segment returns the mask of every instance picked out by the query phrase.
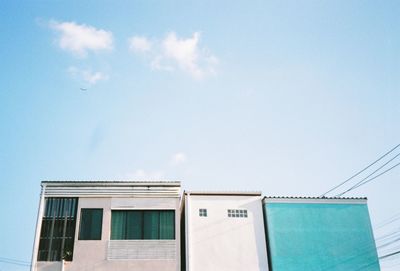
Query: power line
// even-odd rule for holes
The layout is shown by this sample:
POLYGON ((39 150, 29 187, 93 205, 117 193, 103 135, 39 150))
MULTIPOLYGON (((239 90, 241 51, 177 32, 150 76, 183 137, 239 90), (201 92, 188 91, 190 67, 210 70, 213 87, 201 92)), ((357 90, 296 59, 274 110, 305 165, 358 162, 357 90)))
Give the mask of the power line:
POLYGON ((377 178, 383 175, 389 171, 395 168, 400 165, 400 162, 396 164, 395 165, 374 177, 361 183, 354 187, 357 188, 377 178))
POLYGON ((386 226, 387 225, 392 223, 400 219, 400 213, 398 213, 390 217, 385 220, 380 222, 380 223, 375 225, 374 228, 376 230, 380 229, 386 226))
POLYGON ((384 235, 377 238, 375 238, 376 243, 377 242, 380 242, 385 240, 389 238, 392 238, 396 236, 400 235, 400 233, 399 229, 396 229, 396 230, 390 233, 384 235))
MULTIPOLYGON (((400 165, 400 162, 390 168, 379 174, 367 180, 365 180, 365 178, 359 182, 355 185, 343 192, 335 196, 341 196, 348 192, 349 192, 371 181, 383 175, 384 174, 400 165)), ((383 167, 393 160, 395 158, 400 155, 400 153, 386 163, 371 174, 366 177, 369 177, 383 167)))
POLYGON ((398 236, 397 238, 390 241, 381 245, 377 246, 377 248, 378 250, 385 247, 389 246, 399 241, 400 241, 400 239, 398 236))
POLYGON ((0 259, 0 263, 5 263, 15 265, 28 267, 32 266, 30 264, 22 263, 13 261, 0 259))
POLYGON ((327 194, 331 192, 344 184, 348 182, 359 175, 366 170, 381 160, 389 154, 391 153, 400 146, 400 143, 380 157, 376 160, 358 172, 352 176, 336 186, 332 188, 326 192, 321 195, 320 197, 324 197, 327 194))
POLYGON ((8 258, 4 257, 0 257, 0 260, 11 261, 20 263, 25 264, 30 264, 30 262, 16 259, 8 258))
POLYGON ((395 255, 400 254, 400 251, 398 251, 384 255, 378 258, 380 259, 380 260, 391 257, 395 255))

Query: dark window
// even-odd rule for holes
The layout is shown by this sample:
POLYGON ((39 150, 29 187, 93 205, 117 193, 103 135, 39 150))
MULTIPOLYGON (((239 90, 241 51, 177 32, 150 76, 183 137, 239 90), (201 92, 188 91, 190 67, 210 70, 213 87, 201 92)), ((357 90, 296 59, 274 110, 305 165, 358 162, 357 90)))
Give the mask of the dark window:
POLYGON ((74 239, 75 233, 76 215, 78 200, 77 198, 45 198, 45 209, 42 221, 38 255, 38 261, 60 261, 63 259, 67 261, 72 261, 73 255, 74 239))
POLYGON ((79 240, 101 240, 102 226, 103 209, 81 209, 80 224, 79 236, 79 240))
POLYGON ((207 209, 199 209, 199 216, 202 217, 207 217, 207 209))
POLYGON ((111 240, 154 240, 152 239, 161 240, 171 240, 175 239, 175 211, 171 210, 117 210, 112 212, 111 235, 111 240))

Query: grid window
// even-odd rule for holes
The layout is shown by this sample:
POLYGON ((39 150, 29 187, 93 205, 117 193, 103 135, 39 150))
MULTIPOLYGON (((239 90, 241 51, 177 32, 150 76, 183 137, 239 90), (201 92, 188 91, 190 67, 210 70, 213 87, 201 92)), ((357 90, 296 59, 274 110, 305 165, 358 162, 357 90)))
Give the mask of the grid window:
POLYGON ((248 217, 248 215, 247 210, 232 209, 228 209, 228 217, 246 218, 248 217))
POLYGON ((207 217, 207 209, 199 209, 199 216, 202 217, 207 217))
POLYGON ((103 209, 81 209, 80 229, 79 232, 79 240, 101 240, 102 225, 103 209))
POLYGON ((45 198, 45 208, 43 216, 40 237, 38 256, 38 261, 60 261, 63 259, 67 261, 72 261, 73 253, 75 231, 76 215, 78 202, 78 198, 45 198))

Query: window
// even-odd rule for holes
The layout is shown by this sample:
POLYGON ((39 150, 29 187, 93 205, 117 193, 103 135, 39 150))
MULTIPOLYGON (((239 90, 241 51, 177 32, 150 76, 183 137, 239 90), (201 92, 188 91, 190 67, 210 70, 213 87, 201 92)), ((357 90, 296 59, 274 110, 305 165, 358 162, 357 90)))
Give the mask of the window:
POLYGON ((246 218, 248 217, 247 210, 230 209, 228 209, 228 217, 235 217, 246 218))
POLYGON ((202 217, 207 217, 207 209, 199 209, 199 216, 202 217))
POLYGON ((72 261, 73 253, 75 231, 76 219, 76 215, 78 200, 77 198, 45 198, 45 208, 42 221, 39 246, 38 255, 38 261, 60 261, 63 259, 67 261, 72 261))
POLYGON ((103 209, 81 209, 80 224, 79 236, 79 240, 101 240, 102 226, 103 209))
POLYGON ((175 211, 171 210, 116 210, 112 212, 111 235, 111 240, 171 240, 175 239, 175 211))

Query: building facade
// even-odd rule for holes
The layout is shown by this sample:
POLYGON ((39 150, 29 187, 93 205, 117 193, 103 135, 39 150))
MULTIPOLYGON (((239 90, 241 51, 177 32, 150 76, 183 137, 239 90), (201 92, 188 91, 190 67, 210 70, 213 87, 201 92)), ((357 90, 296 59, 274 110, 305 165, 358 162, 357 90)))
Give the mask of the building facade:
POLYGON ((152 271, 156 270, 175 271, 180 271, 180 182, 42 182, 42 190, 32 260, 31 271, 54 271, 115 270, 122 271, 135 270, 152 271))
POLYGON ((263 218, 261 193, 257 192, 253 193, 237 192, 192 192, 188 191, 184 193, 184 211, 182 228, 185 232, 185 243, 181 253, 185 255, 186 262, 182 264, 186 271, 268 271, 268 265, 263 218))
POLYGON ((367 206, 367 200, 363 198, 283 198, 269 197, 263 199, 263 206, 265 217, 270 266, 272 271, 296 271, 300 270, 315 271, 379 271, 380 267, 367 206))
POLYGON ((134 182, 126 181, 66 182, 44 181, 42 187, 32 259, 31 271, 129 271, 133 270, 144 271, 297 271, 380 271, 379 262, 368 211, 366 198, 306 198, 262 197, 260 192, 208 192, 186 191, 181 195, 180 182, 134 182))

